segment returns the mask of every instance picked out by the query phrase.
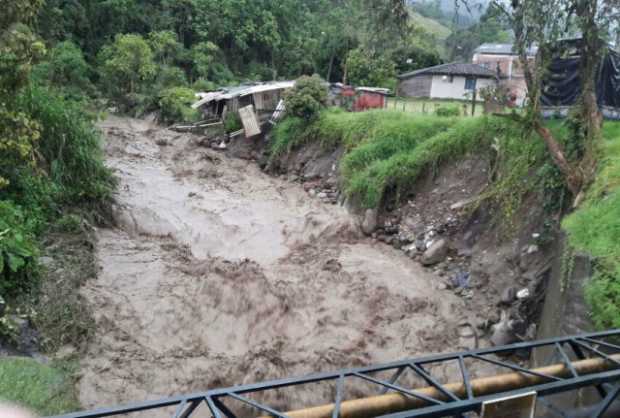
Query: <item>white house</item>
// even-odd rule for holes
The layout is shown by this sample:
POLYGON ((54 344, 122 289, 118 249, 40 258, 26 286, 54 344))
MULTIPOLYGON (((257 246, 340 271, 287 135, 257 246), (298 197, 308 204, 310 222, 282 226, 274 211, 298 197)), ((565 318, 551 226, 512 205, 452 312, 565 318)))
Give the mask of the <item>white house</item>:
POLYGON ((398 76, 399 82, 397 94, 402 97, 415 97, 420 98, 465 100, 470 99, 473 92, 489 86, 497 86, 498 80, 496 72, 478 64, 462 63, 449 63, 410 72, 398 76))

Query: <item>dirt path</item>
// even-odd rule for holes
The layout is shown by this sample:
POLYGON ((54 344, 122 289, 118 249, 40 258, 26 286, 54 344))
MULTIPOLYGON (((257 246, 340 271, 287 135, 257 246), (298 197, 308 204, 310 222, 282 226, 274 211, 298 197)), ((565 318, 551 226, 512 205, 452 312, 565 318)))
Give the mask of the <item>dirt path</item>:
MULTIPOLYGON (((117 213, 119 229, 99 230, 98 256, 100 275, 85 286, 84 292, 94 311, 98 333, 83 360, 79 394, 84 407, 97 407, 203 390, 218 386, 239 384, 399 359, 428 352, 455 350, 458 323, 463 318, 464 302, 449 292, 435 291, 435 279, 398 251, 359 236, 352 218, 341 208, 310 199, 300 186, 267 176, 252 163, 231 159, 196 145, 196 138, 153 127, 143 121, 111 118, 101 125, 106 134, 108 162, 120 179, 117 213)), ((305 398, 297 396, 295 405, 283 394, 273 398, 274 406, 297 406, 305 398)))

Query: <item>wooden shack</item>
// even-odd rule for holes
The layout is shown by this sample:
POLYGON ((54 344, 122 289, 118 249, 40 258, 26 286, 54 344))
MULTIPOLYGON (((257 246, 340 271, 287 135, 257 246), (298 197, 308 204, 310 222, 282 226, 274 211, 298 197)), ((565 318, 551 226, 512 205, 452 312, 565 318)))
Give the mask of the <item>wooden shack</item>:
POLYGON ((255 83, 226 88, 211 92, 200 93, 196 95, 201 99, 192 105, 192 108, 200 110, 206 120, 223 121, 230 111, 239 114, 247 133, 256 133, 256 123, 259 127, 258 134, 261 130, 260 126, 268 122, 276 111, 283 97, 284 92, 294 87, 296 81, 284 81, 280 82, 255 83))

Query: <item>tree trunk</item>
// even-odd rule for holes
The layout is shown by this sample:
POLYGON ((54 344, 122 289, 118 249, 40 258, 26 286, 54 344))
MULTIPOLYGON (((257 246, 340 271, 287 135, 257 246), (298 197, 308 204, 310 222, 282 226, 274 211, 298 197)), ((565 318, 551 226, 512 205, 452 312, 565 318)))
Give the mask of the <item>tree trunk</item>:
POLYGON ((584 147, 585 151, 580 165, 584 178, 584 187, 595 177, 597 162, 597 150, 600 142, 603 119, 602 114, 598 105, 596 86, 605 43, 601 40, 599 28, 596 21, 598 6, 597 0, 583 0, 577 11, 581 17, 580 26, 583 36, 580 53, 581 60, 580 69, 582 94, 581 113, 585 129, 584 147))
POLYGON ((583 183, 583 177, 579 169, 572 167, 565 156, 563 148, 559 142, 556 139, 551 131, 542 124, 540 120, 535 120, 534 124, 534 128, 538 134, 542 137, 552 158, 552 159, 565 178, 567 186, 573 195, 576 197, 580 194, 583 183))
POLYGON ((330 57, 330 58, 327 75, 326 80, 328 82, 330 82, 331 76, 333 70, 333 66, 335 58, 335 53, 332 53, 330 57))

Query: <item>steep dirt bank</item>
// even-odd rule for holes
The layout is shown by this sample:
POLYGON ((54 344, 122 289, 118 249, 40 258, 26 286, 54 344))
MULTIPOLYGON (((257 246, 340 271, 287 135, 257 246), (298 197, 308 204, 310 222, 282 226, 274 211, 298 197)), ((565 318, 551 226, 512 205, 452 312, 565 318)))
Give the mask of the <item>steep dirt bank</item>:
MULTIPOLYGON (((120 179, 116 216, 118 228, 98 230, 99 275, 82 289, 94 313, 97 333, 81 363, 80 398, 85 407, 102 406, 223 386, 329 370, 340 367, 382 362, 430 352, 452 351, 477 344, 471 328, 458 325, 477 319, 476 305, 443 288, 435 276, 415 263, 404 253, 360 234, 354 218, 343 208, 310 198, 302 186, 266 175, 254 163, 227 157, 200 146, 198 137, 174 133, 137 120, 110 118, 101 125, 106 134, 108 162, 120 179)), ((334 388, 324 388, 307 395, 273 394, 272 405, 286 409, 328 396, 334 388)), ((440 378, 449 379, 452 370, 436 370, 440 378)))
MULTIPOLYGON (((474 322, 483 340, 487 338, 499 345, 535 338, 554 259, 558 257, 557 239, 559 214, 555 218, 544 210, 544 198, 539 190, 533 190, 528 194, 516 213, 507 216, 495 200, 485 198, 493 188, 493 162, 488 153, 480 153, 445 162, 419 177, 407 196, 388 193, 378 210, 363 211, 355 202, 350 207, 365 221, 366 234, 399 250, 432 275, 438 289, 446 290, 465 300, 470 309, 477 312, 474 322)), ((338 166, 343 154, 343 149, 326 149, 317 141, 300 147, 272 162, 272 169, 302 183, 310 198, 315 197, 325 202, 346 201, 340 188, 341 181, 338 166)))

